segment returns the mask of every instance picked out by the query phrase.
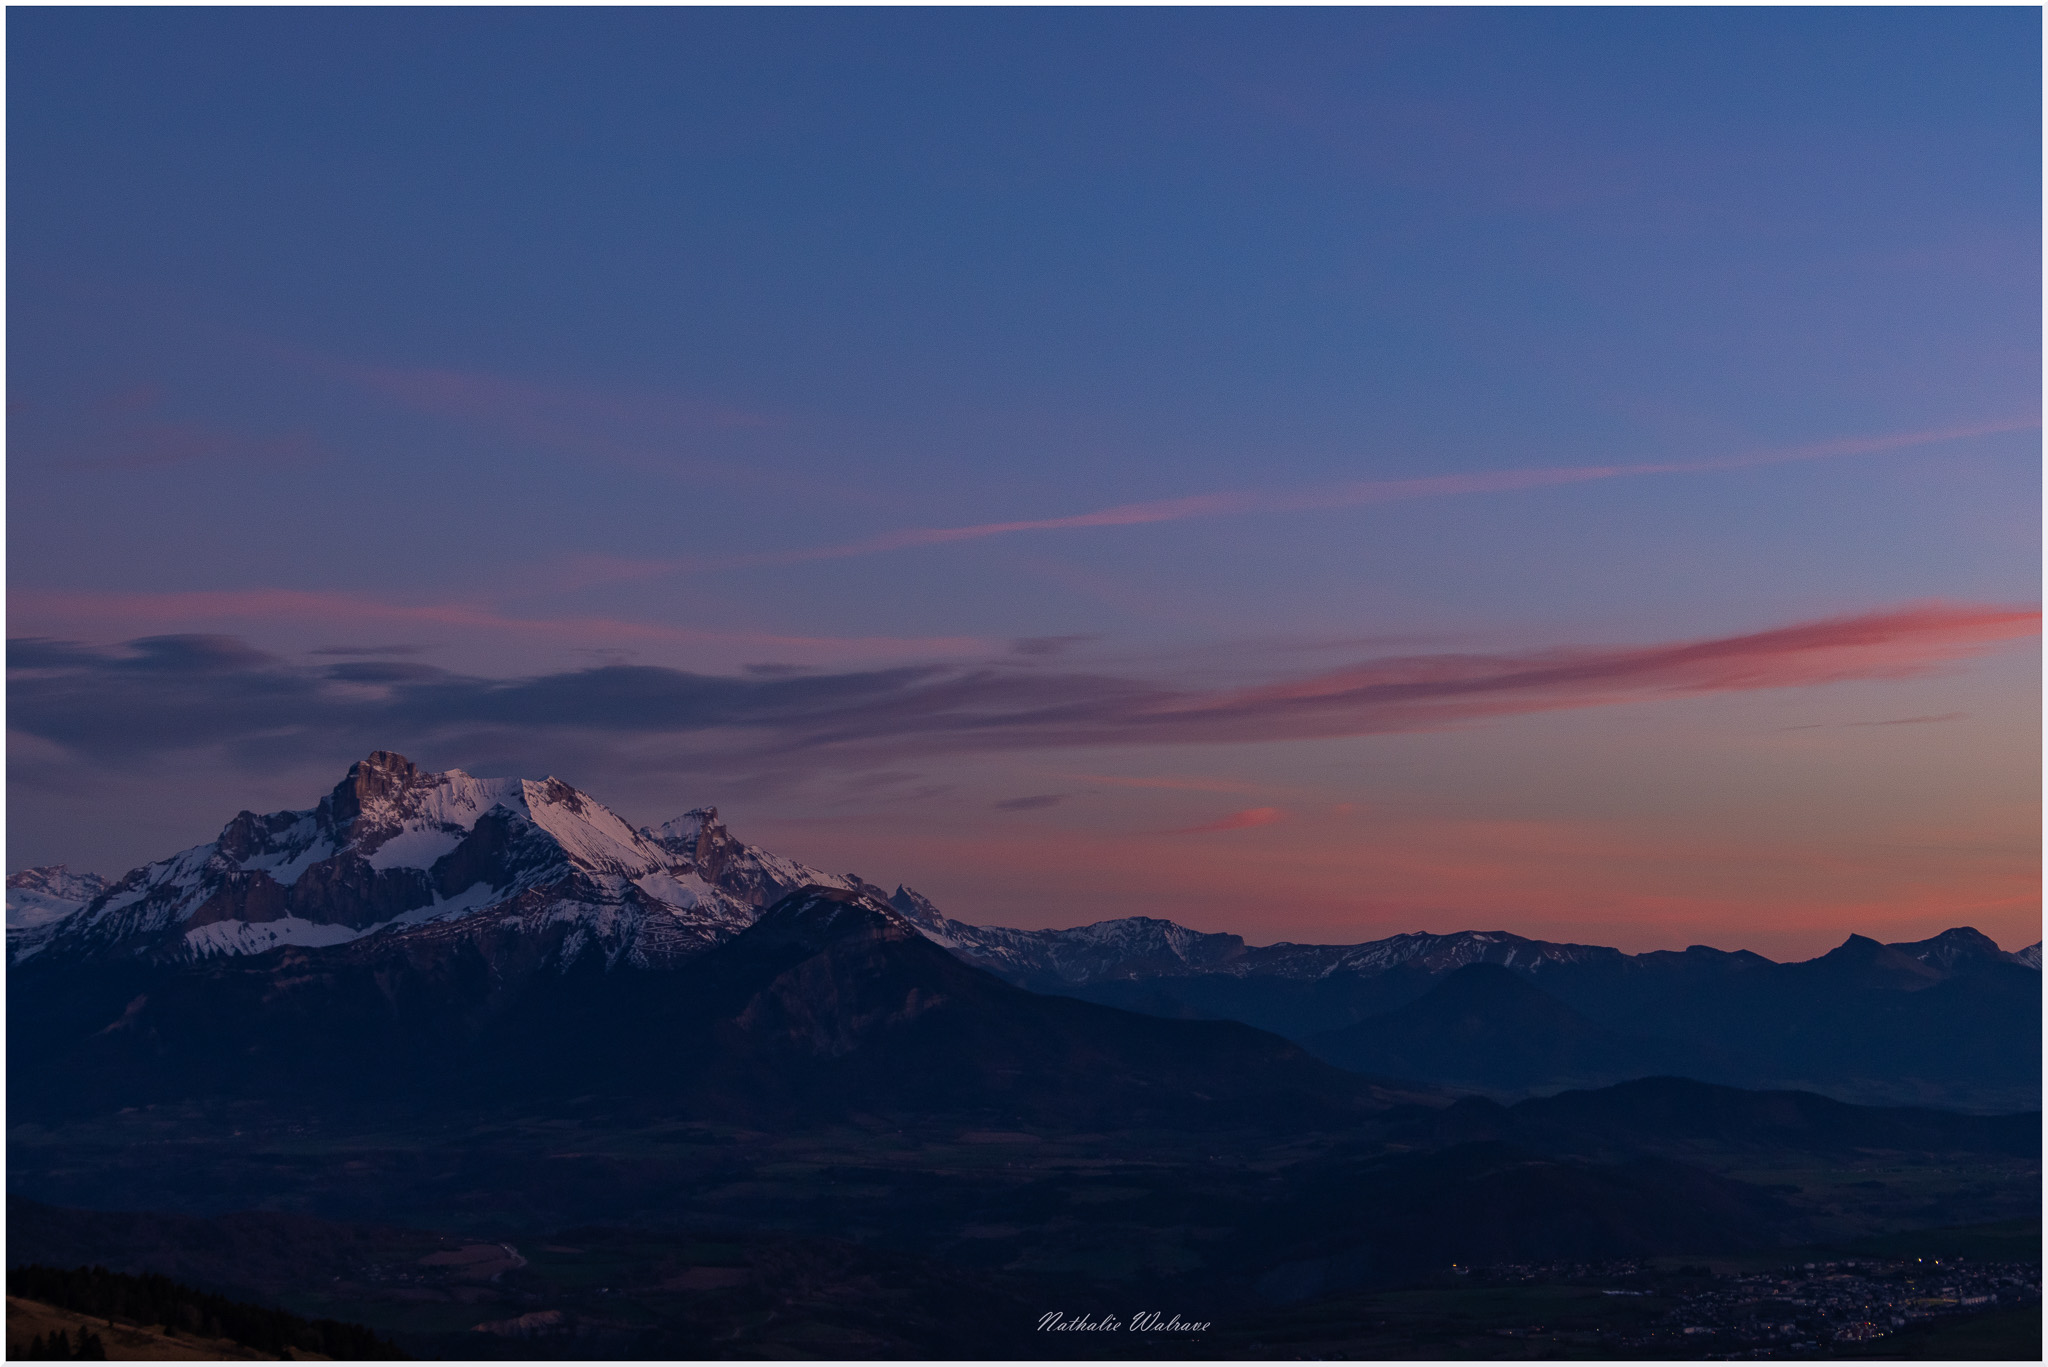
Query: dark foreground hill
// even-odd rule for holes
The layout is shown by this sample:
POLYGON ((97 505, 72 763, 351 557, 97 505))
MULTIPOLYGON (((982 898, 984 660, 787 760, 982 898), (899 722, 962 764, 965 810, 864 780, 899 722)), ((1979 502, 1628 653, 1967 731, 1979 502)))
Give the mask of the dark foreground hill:
MULTIPOLYGON (((190 1287, 157 1273, 127 1274, 96 1265, 67 1268, 10 1262, 7 1272, 7 1295, 66 1311, 141 1328, 158 1327, 172 1336, 181 1334, 228 1342, 272 1358, 304 1353, 337 1360, 390 1360, 404 1357, 393 1344, 364 1326, 328 1319, 308 1319, 277 1308, 254 1304, 190 1287)), ((10 1325, 9 1357, 17 1356, 17 1336, 10 1325)))

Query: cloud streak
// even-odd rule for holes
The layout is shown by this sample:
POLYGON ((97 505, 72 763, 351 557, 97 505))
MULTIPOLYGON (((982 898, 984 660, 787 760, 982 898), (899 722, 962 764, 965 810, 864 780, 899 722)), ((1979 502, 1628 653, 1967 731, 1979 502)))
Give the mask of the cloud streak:
POLYGON ((1001 800, 991 804, 995 810, 1006 811, 1025 811, 1042 810, 1057 805, 1066 799, 1064 794, 1042 794, 1001 800))
POLYGON ((142 638, 115 652, 41 638, 10 642, 10 715, 16 731, 111 764, 202 746, 274 757, 281 750, 343 754, 432 745, 445 752, 492 737, 549 735, 602 752, 716 752, 751 762, 820 770, 873 764, 888 757, 1059 747, 1283 741, 1427 731, 1536 712, 1915 675, 2039 632, 2038 608, 1934 603, 1796 624, 1748 634, 1662 644, 1390 657, 1246 688, 1195 690, 1137 677, 1027 667, 928 665, 783 676, 721 676, 622 663, 512 680, 470 677, 407 660, 362 660, 308 667, 262 653, 229 636, 179 635, 142 638))
POLYGON ((29 623, 29 630, 85 627, 154 634, 241 622, 320 627, 324 629, 401 628, 472 631, 523 642, 600 647, 729 645, 754 650, 786 650, 844 659, 981 653, 991 643, 974 637, 809 637, 760 632, 706 630, 596 616, 534 618, 510 615, 484 604, 453 602, 402 604, 342 592, 275 589, 158 592, 16 589, 9 593, 9 613, 17 627, 29 623))
POLYGON ((1172 831, 1168 834, 1183 835, 1221 833, 1270 826, 1286 819, 1288 813, 1279 808, 1262 807, 1238 811, 1213 821, 1172 831))
MULTIPOLYGON (((1334 510, 1430 498, 1515 491, 1663 474, 1709 473, 1910 449, 1980 436, 2037 429, 2040 420, 2029 418, 1831 441, 1694 461, 1528 468, 1394 480, 1354 481, 1298 491, 1230 491, 1127 504, 1061 517, 991 522, 946 528, 910 528, 848 543, 733 558, 719 563, 731 566, 787 564, 855 557, 906 549, 962 543, 1024 533, 1125 527, 1238 515, 1334 510)), ((642 562, 643 573, 681 567, 682 562, 642 562)))

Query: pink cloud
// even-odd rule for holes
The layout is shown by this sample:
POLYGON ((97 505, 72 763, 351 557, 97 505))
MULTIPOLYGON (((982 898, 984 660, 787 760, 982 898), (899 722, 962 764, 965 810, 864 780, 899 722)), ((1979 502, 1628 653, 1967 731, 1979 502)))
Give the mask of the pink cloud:
POLYGON ((1210 822, 1176 830, 1169 833, 1178 835, 1216 833, 1270 826, 1285 819, 1289 814, 1280 808, 1260 807, 1236 812, 1210 822))
POLYGON ((10 718, 26 729, 47 726, 88 744, 111 733, 104 719, 118 717, 127 729, 193 739, 202 718, 164 714, 151 681, 120 656, 51 639, 93 619, 156 639, 130 642, 140 659, 205 659, 219 704, 203 721, 220 738, 279 724, 360 734, 387 745, 460 727, 501 726, 514 716, 526 732, 632 734, 638 746, 687 750, 769 770, 872 767, 916 756, 1073 747, 1271 742, 1429 732, 1519 715, 1741 691, 1913 676, 2039 631, 2039 609, 1929 603, 1733 636, 1664 644, 1382 658, 1251 687, 1195 689, 1109 673, 930 661, 941 644, 986 661, 992 643, 725 633, 599 618, 521 619, 472 604, 390 605, 344 595, 276 591, 152 595, 16 594, 15 631, 46 639, 20 642, 17 659, 41 682, 10 694, 10 718), (393 639, 407 626, 491 642, 521 675, 409 671, 376 679, 378 697, 335 703, 324 692, 334 669, 312 670, 208 632, 241 613, 267 623, 266 639, 333 648, 336 637, 393 639), (706 664, 807 656, 847 661, 840 670, 753 667, 707 678, 706 664), (530 673, 538 643, 637 668, 593 672, 587 658, 556 672, 530 673), (628 648, 644 642, 680 647, 689 669, 638 663, 628 648), (231 675, 267 701, 261 713, 221 692, 231 675))
POLYGON ((1250 793, 1258 790, 1261 785, 1240 780, 1189 776, 1161 777, 1132 777, 1079 773, 1064 773, 1056 776, 1068 781, 1127 788, 1216 793, 1250 793))
POLYGON ((1234 738, 1284 739, 1418 729, 1478 718, 1690 695, 1908 676, 2039 631, 2040 609, 1933 603, 1701 641, 1641 647, 1565 648, 1522 654, 1423 656, 1384 660, 1258 687, 1164 699, 1131 720, 1178 732, 1232 732, 1234 738))

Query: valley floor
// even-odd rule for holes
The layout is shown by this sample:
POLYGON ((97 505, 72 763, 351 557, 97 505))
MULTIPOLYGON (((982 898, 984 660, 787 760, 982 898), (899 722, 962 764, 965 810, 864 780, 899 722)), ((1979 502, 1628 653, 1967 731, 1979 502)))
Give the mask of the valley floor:
POLYGON ((1916 1356, 1967 1341, 1998 1357, 2039 1355, 2039 1159, 1858 1150, 1819 1154, 1695 1146, 1685 1168, 1551 1157, 1496 1144, 1410 1145, 1398 1124, 1337 1134, 1040 1133, 1013 1117, 943 1125, 866 1120, 795 1135, 700 1124, 637 1124, 568 1117, 341 1130, 252 1107, 141 1110, 87 1124, 10 1132, 9 1259, 143 1271, 389 1332, 413 1356, 463 1358, 1041 1358, 1488 1357, 1916 1356), (1046 1315, 1119 1322, 1115 1329, 1040 1329, 1046 1315), (221 1192, 262 1213, 220 1214, 221 1192), (1166 1328, 1131 1329, 1149 1311, 1166 1328))

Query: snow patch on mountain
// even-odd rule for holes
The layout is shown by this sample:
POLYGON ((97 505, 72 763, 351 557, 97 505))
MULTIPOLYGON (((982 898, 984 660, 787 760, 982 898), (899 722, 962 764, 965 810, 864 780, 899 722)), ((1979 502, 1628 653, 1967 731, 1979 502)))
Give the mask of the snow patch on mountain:
POLYGON ((430 904, 401 913, 384 922, 371 926, 352 938, 395 928, 425 925, 459 920, 507 901, 504 891, 479 881, 451 897, 438 898, 430 904))
MULTIPOLYGON (((438 860, 453 852, 467 833, 467 827, 438 828, 416 827, 403 830, 381 844, 368 857, 369 867, 380 870, 398 867, 430 867, 438 860)), ((279 882, 291 881, 280 876, 279 882)))
POLYGON ((285 945, 320 947, 344 943, 357 937, 361 933, 347 927, 306 921, 290 916, 263 922, 219 921, 188 931, 183 938, 193 957, 204 958, 219 955, 238 955, 262 953, 285 945))
POLYGON ((677 910, 693 909, 703 901, 714 896, 713 888, 698 876, 681 878, 666 872, 654 872, 632 880, 635 885, 655 900, 677 910))
POLYGON ((525 809, 531 820, 555 839, 570 859, 583 869, 633 878, 664 867, 669 861, 668 852, 633 829, 609 809, 556 779, 521 785, 525 809))

